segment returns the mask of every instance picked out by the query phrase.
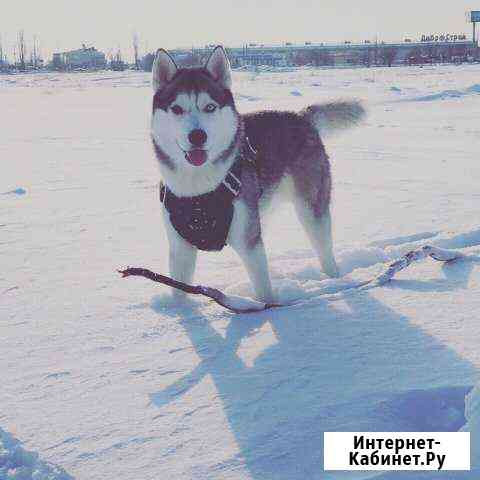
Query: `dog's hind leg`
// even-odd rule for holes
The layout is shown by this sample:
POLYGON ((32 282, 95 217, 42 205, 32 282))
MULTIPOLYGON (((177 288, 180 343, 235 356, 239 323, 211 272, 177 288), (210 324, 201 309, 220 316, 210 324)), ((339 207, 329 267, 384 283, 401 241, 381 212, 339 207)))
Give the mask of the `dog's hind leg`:
POLYGON ((298 217, 305 230, 314 250, 318 255, 322 269, 329 277, 339 277, 339 272, 333 252, 332 230, 330 210, 330 200, 331 184, 330 167, 328 158, 323 148, 311 150, 296 163, 292 171, 294 190, 294 203, 298 217))
POLYGON ((332 236, 331 217, 329 208, 320 216, 315 215, 309 206, 305 204, 302 200, 296 199, 295 206, 299 219, 305 230, 315 252, 317 253, 323 272, 330 277, 339 277, 339 271, 334 257, 332 236))

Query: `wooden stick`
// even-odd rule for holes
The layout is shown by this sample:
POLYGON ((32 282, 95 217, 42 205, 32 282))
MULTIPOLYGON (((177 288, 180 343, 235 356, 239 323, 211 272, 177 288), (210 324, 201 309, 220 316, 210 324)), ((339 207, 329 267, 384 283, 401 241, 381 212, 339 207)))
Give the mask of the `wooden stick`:
MULTIPOLYGON (((250 313, 257 312, 288 305, 273 304, 268 304, 243 297, 232 295, 228 295, 214 288, 199 285, 195 286, 184 283, 154 272, 145 268, 138 268, 130 267, 124 270, 118 270, 122 277, 137 276, 144 277, 151 280, 180 290, 190 294, 206 296, 225 308, 236 313, 250 313)), ((376 277, 361 283, 344 291, 359 290, 374 288, 383 285, 393 279, 398 272, 405 269, 414 262, 430 257, 438 261, 449 262, 464 256, 461 253, 432 246, 427 245, 419 249, 411 251, 399 259, 391 263, 384 272, 376 277)), ((319 297, 331 296, 331 294, 324 294, 319 297)))
POLYGON ((385 272, 368 282, 366 283, 372 286, 379 286, 384 284, 393 279, 396 273, 407 268, 409 266, 414 262, 422 260, 428 257, 433 258, 434 260, 446 262, 455 260, 463 256, 461 253, 456 251, 443 249, 429 245, 425 245, 419 249, 410 251, 399 259, 390 264, 385 272))
POLYGON ((131 276, 140 276, 151 280, 180 290, 190 294, 206 296, 227 309, 236 313, 252 313, 282 306, 275 304, 268 304, 250 299, 233 295, 227 295, 219 290, 210 287, 200 286, 194 286, 175 280, 171 278, 154 272, 145 268, 138 268, 130 267, 124 270, 118 270, 123 278, 131 276))

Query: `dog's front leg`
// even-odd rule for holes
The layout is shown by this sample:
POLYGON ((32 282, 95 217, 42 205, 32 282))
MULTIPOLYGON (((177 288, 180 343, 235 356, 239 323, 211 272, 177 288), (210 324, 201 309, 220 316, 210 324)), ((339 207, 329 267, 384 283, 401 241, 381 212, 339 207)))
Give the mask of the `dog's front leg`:
MULTIPOLYGON (((169 242, 169 268, 171 277, 179 281, 186 283, 191 283, 193 279, 196 264, 197 254, 197 248, 191 245, 180 236, 171 224, 168 213, 164 212, 164 221, 169 242)), ((173 289, 173 295, 179 298, 183 298, 186 294, 178 289, 173 289)))
POLYGON ((256 299, 265 303, 274 303, 274 297, 271 284, 266 253, 261 235, 261 229, 258 214, 250 209, 244 202, 240 201, 235 204, 234 215, 228 239, 229 245, 234 249, 241 259, 248 273, 255 295, 256 299))

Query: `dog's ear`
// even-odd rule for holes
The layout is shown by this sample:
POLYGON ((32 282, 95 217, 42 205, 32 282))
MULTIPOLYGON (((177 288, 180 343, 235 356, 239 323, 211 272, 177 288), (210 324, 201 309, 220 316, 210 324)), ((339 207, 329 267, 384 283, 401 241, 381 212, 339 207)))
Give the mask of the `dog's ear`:
POLYGON ((212 53, 209 58, 205 66, 206 69, 212 76, 217 82, 225 88, 229 90, 231 89, 231 74, 230 63, 223 47, 221 46, 217 46, 212 53))
POLYGON ((152 69, 152 85, 155 93, 162 88, 168 83, 170 82, 177 71, 177 67, 174 61, 170 55, 163 49, 159 49, 156 54, 152 69))

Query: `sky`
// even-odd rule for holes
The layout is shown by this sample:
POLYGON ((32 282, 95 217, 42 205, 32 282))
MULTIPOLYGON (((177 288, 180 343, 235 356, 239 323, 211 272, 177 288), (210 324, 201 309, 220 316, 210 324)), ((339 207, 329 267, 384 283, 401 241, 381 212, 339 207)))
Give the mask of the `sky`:
POLYGON ((202 0, 156 0, 26 0, 5 2, 0 15, 0 35, 10 58, 18 30, 24 29, 27 43, 31 43, 34 35, 38 37, 43 56, 49 58, 52 52, 79 48, 82 43, 94 46, 108 54, 120 49, 127 60, 132 57, 132 32, 138 32, 141 52, 153 51, 160 47, 167 48, 201 46, 211 43, 238 46, 252 42, 260 43, 361 41, 378 39, 388 41, 401 40, 406 37, 417 38, 423 34, 440 33, 463 33, 471 35, 471 26, 467 21, 467 11, 480 9, 480 0, 404 0, 400 2, 373 0, 354 1, 338 0, 202 0))

